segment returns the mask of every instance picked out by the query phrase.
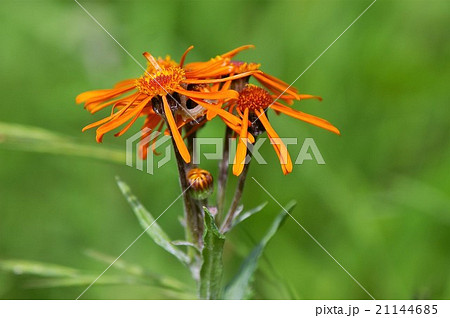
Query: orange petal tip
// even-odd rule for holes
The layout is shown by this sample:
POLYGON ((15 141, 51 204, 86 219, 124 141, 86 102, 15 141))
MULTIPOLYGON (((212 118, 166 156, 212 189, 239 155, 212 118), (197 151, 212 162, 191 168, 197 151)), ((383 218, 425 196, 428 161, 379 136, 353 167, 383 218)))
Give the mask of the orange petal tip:
POLYGON ((233 173, 235 176, 239 176, 242 173, 244 166, 243 164, 234 164, 233 167, 233 173))

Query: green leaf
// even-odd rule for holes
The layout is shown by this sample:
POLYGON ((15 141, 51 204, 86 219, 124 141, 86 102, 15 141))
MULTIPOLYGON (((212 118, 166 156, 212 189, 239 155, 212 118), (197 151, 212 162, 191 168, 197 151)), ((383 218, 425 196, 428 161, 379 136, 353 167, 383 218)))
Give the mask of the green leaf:
MULTIPOLYGON (((30 288, 44 288, 65 287, 69 287, 90 285, 94 281, 98 278, 98 274, 96 275, 87 274, 83 274, 78 276, 72 277, 49 278, 43 279, 37 279, 31 280, 27 283, 26 283, 25 287, 30 288)), ((114 275, 104 275, 94 283, 97 285, 112 285, 135 284, 144 284, 143 280, 136 279, 135 277, 114 275)))
POLYGON ((145 284, 148 284, 180 291, 185 291, 189 289, 185 284, 176 279, 169 276, 163 275, 149 271, 145 269, 138 265, 131 264, 121 259, 111 256, 95 251, 91 250, 87 250, 86 253, 87 255, 96 260, 103 262, 108 265, 114 262, 114 268, 122 270, 128 274, 144 279, 145 284))
POLYGON ((233 221, 232 227, 234 227, 240 223, 247 219, 253 215, 259 212, 266 206, 268 202, 265 202, 261 204, 254 208, 239 214, 237 216, 233 221))
MULTIPOLYGON (((251 284, 258 265, 258 262, 265 248, 270 240, 276 233, 288 215, 283 209, 274 220, 271 226, 260 242, 251 252, 241 265, 239 271, 226 288, 224 295, 224 299, 247 299, 251 297, 251 284)), ((296 204, 296 202, 292 201, 286 205, 285 210, 290 212, 296 204)))
POLYGON ((181 240, 175 240, 177 241, 172 241, 171 243, 176 246, 187 246, 192 248, 196 250, 200 253, 201 253, 201 251, 199 247, 191 242, 189 242, 181 240))
POLYGON ((123 194, 131 206, 142 227, 146 229, 146 233, 152 238, 154 242, 160 246, 168 252, 173 255, 181 262, 187 265, 190 260, 186 253, 185 253, 171 243, 171 241, 169 237, 156 222, 154 218, 145 208, 133 194, 130 189, 128 185, 122 181, 117 177, 117 182, 120 189, 123 194))
POLYGON ((124 164, 126 159, 125 152, 117 149, 107 148, 102 145, 98 145, 93 143, 88 145, 78 143, 73 138, 38 127, 0 122, 0 147, 17 150, 64 155, 93 158, 120 164, 124 164))
POLYGON ((128 263, 122 259, 116 259, 118 258, 93 250, 89 249, 85 251, 85 254, 93 259, 104 263, 108 265, 114 263, 114 268, 121 270, 129 274, 136 276, 145 276, 145 269, 138 265, 128 263))
POLYGON ((34 261, 20 260, 13 260, 0 260, 0 268, 1 270, 13 272, 15 274, 20 275, 24 274, 41 276, 46 277, 73 277, 79 274, 80 272, 79 270, 72 268, 58 265, 54 264, 43 263, 34 261))
MULTIPOLYGON (((96 285, 147 285, 150 287, 156 288, 163 294, 172 299, 194 299, 195 295, 187 291, 170 289, 164 286, 160 286, 149 284, 149 282, 145 280, 130 276, 114 275, 108 275, 104 275, 94 283, 96 285)), ((93 275, 88 274, 84 274, 74 277, 46 278, 30 280, 24 287, 33 289, 38 288, 50 288, 65 287, 88 286, 98 277, 98 274, 93 275)))
POLYGON ((205 227, 204 233, 203 235, 204 245, 202 253, 203 262, 200 271, 200 286, 199 293, 201 299, 219 299, 221 291, 221 283, 223 271, 223 265, 222 260, 223 248, 225 240, 225 236, 221 233, 219 231, 215 223, 214 218, 206 207, 204 207, 205 215, 204 219, 205 227))

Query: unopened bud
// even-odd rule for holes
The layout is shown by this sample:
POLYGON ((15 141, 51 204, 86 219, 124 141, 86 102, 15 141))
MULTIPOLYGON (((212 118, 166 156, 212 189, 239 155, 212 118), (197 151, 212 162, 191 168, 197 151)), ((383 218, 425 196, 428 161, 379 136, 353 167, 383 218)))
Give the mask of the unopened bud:
POLYGON ((206 170, 197 168, 193 168, 188 172, 187 177, 190 186, 190 190, 193 195, 197 200, 201 200, 205 199, 212 194, 213 190, 213 178, 211 174, 206 170))

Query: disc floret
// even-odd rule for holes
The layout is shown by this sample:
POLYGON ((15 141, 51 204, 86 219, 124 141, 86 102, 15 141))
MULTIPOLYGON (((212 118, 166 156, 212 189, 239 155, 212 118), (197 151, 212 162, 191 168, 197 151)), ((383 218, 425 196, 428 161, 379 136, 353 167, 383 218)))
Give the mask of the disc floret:
POLYGON ((166 68, 162 68, 154 73, 155 74, 146 73, 138 79, 136 81, 136 86, 140 92, 149 96, 154 96, 158 95, 161 96, 173 93, 180 85, 180 84, 185 78, 185 73, 183 69, 177 66, 170 66, 166 68))
POLYGON ((246 109, 252 112, 259 109, 265 109, 273 103, 273 99, 271 95, 264 89, 254 85, 248 84, 240 93, 239 98, 237 102, 237 107, 242 113, 246 109))

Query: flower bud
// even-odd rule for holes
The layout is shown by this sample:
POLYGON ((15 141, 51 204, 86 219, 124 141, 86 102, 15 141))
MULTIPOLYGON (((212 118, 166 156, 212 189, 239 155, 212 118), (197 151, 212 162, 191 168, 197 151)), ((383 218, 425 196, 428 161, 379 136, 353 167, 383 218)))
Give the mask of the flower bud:
POLYGON ((207 170, 196 168, 192 168, 187 175, 188 182, 190 186, 190 190, 196 200, 201 200, 205 199, 211 195, 213 191, 213 178, 211 174, 207 170))

